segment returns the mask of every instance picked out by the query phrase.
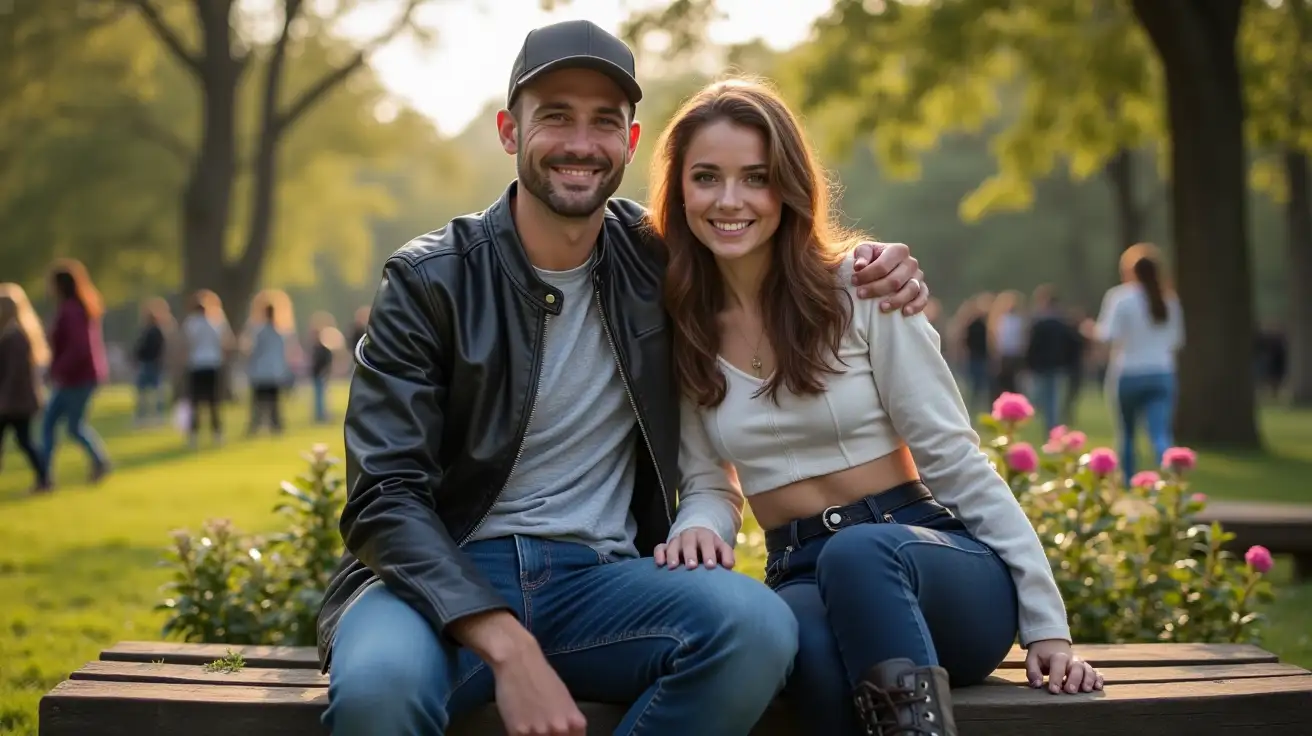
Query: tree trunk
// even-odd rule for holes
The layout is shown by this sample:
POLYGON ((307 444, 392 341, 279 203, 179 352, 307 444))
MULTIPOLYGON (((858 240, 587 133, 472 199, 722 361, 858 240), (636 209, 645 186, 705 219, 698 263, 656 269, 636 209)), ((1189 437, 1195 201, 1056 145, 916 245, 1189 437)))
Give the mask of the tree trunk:
POLYGON ((1178 289, 1186 324, 1186 342, 1180 358, 1176 435, 1179 443, 1259 448, 1253 363, 1254 327, 1250 255, 1247 243, 1247 212, 1243 130, 1244 108, 1235 46, 1243 0, 1133 0, 1134 12, 1152 40, 1165 70, 1171 139, 1172 227, 1177 260, 1178 289))
POLYGON ((1130 149, 1122 147, 1105 165, 1104 170, 1111 192, 1117 225, 1118 253, 1143 240, 1145 214, 1145 207, 1139 203, 1134 186, 1135 168, 1134 154, 1130 149))
POLYGON ((1312 406, 1312 193, 1310 189, 1308 156, 1304 151, 1291 148, 1284 155, 1289 197, 1286 207, 1289 290, 1289 320, 1286 332, 1289 358, 1287 380, 1289 399, 1294 405, 1304 407, 1312 406))
POLYGON ((207 59, 202 85, 203 118, 200 145, 183 197, 183 230, 182 237, 183 285, 187 294, 202 288, 215 288, 222 271, 236 168, 236 96, 239 73, 221 61, 210 64, 207 59))

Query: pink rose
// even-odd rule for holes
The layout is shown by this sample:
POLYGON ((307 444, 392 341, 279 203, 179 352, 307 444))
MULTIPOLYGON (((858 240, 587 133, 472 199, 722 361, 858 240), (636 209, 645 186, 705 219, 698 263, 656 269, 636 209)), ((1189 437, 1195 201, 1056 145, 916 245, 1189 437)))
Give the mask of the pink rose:
POLYGON ((1024 395, 1016 393, 1004 392, 993 402, 992 414, 993 418, 1001 422, 1016 423, 1034 416, 1035 410, 1024 395))
POLYGON ((1201 504, 1205 504, 1207 500, 1207 495, 1203 493, 1195 493, 1191 495, 1190 500, 1194 503, 1201 504))
POLYGON ((1062 439, 1064 447, 1068 452, 1076 453, 1082 450, 1087 441, 1085 433, 1078 431, 1073 431, 1066 434, 1062 439))
POLYGON ((1032 473, 1038 468, 1039 459, 1036 451, 1030 444, 1022 442, 1010 445, 1006 451, 1005 458, 1007 465, 1014 471, 1021 473, 1032 473))
POLYGON ((1162 457, 1162 468, 1168 470, 1181 473, 1191 470, 1196 466, 1197 458, 1195 451, 1185 447, 1174 447, 1166 449, 1162 457))
POLYGON ((1051 442, 1060 443, 1069 431, 1065 425, 1058 425, 1049 431, 1048 440, 1051 442))
POLYGON ((1118 458, 1114 451, 1108 448, 1096 448, 1089 453, 1088 466, 1092 472, 1099 476, 1105 476, 1110 474, 1118 467, 1118 458))
POLYGON ((1130 483, 1132 487, 1150 489, 1154 487, 1161 479, 1159 473, 1152 471, 1140 471, 1131 478, 1130 483))
POLYGON ((1248 549, 1245 555, 1245 560, 1249 567, 1259 574, 1263 574, 1269 571, 1273 564, 1272 556, 1269 550, 1263 546, 1259 545, 1254 545, 1248 549))

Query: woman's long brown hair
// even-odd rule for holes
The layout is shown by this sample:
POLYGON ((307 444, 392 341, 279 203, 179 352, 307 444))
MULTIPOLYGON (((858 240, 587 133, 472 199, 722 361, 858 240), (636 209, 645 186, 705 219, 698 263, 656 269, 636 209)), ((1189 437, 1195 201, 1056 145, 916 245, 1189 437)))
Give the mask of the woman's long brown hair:
POLYGON ((698 241, 687 224, 682 178, 686 152, 695 133, 706 125, 723 120, 758 131, 765 140, 769 182, 782 202, 781 218, 773 239, 772 260, 760 291, 765 334, 775 354, 776 370, 759 392, 776 401, 781 387, 800 396, 824 391, 823 374, 839 372, 832 364, 850 317, 848 296, 835 274, 853 237, 830 222, 830 185, 795 118, 779 95, 764 83, 753 80, 735 79, 712 83, 684 103, 661 136, 651 162, 651 225, 668 246, 669 260, 664 292, 665 302, 676 328, 673 340, 676 369, 682 391, 700 405, 710 407, 723 402, 727 382, 716 362, 720 339, 716 316, 724 309, 725 289, 711 251, 698 241))

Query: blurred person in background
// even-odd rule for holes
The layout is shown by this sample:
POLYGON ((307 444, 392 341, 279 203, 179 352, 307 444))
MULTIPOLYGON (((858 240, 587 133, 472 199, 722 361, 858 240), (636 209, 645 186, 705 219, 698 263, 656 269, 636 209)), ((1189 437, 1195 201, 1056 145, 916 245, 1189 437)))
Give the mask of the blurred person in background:
POLYGON ((1097 352, 1089 339, 1079 328, 1088 319, 1086 309, 1081 306, 1070 307, 1068 314, 1069 324, 1076 326, 1071 335, 1072 349, 1065 371, 1067 384, 1063 408, 1063 416, 1066 423, 1073 426, 1078 424, 1078 408, 1086 377, 1094 367, 1097 352))
POLYGON ((1173 417, 1176 392, 1176 354, 1184 343, 1184 316, 1178 298, 1167 280, 1159 250, 1152 243, 1140 243, 1126 250, 1120 258, 1121 284, 1110 289, 1105 295, 1096 324, 1086 326, 1087 333, 1110 346, 1111 352, 1106 379, 1106 389, 1114 408, 1122 467, 1127 481, 1136 472, 1135 435, 1141 419, 1146 426, 1154 458, 1159 458, 1173 443, 1173 417))
POLYGON ((3 453, 6 436, 12 428, 16 443, 27 459, 35 476, 34 493, 50 490, 44 458, 32 440, 32 424, 41 407, 41 373, 49 364, 50 352, 41 324, 24 290, 16 283, 0 283, 0 460, 3 453))
POLYGON ((1027 335, 1026 320, 1023 313, 1023 297, 1018 291, 1008 290, 999 294, 992 302, 988 318, 988 329, 990 353, 993 359, 994 398, 1003 392, 1020 392, 1020 377, 1024 367, 1027 335))
POLYGON ((266 422, 274 435, 281 434, 283 430, 281 403, 283 393, 288 390, 293 382, 294 374, 292 368, 298 348, 296 340, 293 307, 290 297, 282 290, 270 289, 258 293, 252 301, 249 321, 243 341, 243 347, 247 360, 247 374, 251 396, 250 419, 247 435, 255 435, 266 422))
POLYGON ((988 411, 993 397, 993 366, 991 346, 989 338, 988 317, 994 297, 991 293, 984 292, 977 295, 966 301, 962 306, 964 323, 963 337, 969 392, 969 408, 974 412, 988 411))
POLYGON ((1060 399, 1062 379, 1067 376, 1076 348, 1075 343, 1079 338, 1078 332, 1058 306, 1058 300, 1053 285, 1045 284, 1036 288, 1032 296, 1033 314, 1028 333, 1025 366, 1029 373, 1033 397, 1044 420, 1046 430, 1050 431, 1065 421, 1061 412, 1063 405, 1060 399))
POLYGON ((83 448, 91 463, 89 482, 99 482, 110 470, 110 463, 102 440, 86 419, 93 395, 108 376, 108 369, 102 332, 103 300, 82 262, 72 259, 61 259, 54 264, 50 274, 49 285, 57 306, 50 336, 51 361, 48 377, 52 389, 43 420, 41 438, 47 478, 52 478, 57 426, 62 421, 69 436, 83 448))
POLYGON ((221 375, 234 349, 234 337, 224 312, 220 298, 212 291, 203 289, 194 293, 190 301, 189 312, 182 324, 181 333, 186 345, 187 392, 190 402, 188 438, 193 448, 199 445, 200 414, 203 407, 209 411, 212 442, 218 446, 223 440, 221 406, 222 394, 221 375))
POLYGON ((330 417, 327 404, 327 395, 328 383, 331 377, 336 355, 344 346, 344 339, 341 332, 336 328, 334 317, 329 312, 319 311, 312 316, 309 340, 310 375, 313 392, 313 420, 318 423, 326 423, 330 417))
POLYGON ((165 377, 168 340, 176 328, 176 324, 167 301, 158 297, 145 301, 141 307, 141 326, 133 350, 136 372, 135 382, 136 398, 135 421, 139 426, 153 424, 163 420, 168 401, 163 386, 165 377))

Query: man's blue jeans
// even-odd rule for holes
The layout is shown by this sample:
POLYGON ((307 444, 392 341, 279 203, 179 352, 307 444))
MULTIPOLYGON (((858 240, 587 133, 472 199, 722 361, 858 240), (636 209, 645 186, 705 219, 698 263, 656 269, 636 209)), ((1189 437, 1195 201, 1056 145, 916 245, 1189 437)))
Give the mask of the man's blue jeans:
MULTIPOLYGON (((632 704, 617 734, 747 734, 785 683, 797 649, 797 624, 785 603, 760 582, 723 568, 665 569, 646 558, 609 561, 583 545, 520 536, 474 542, 464 549, 537 639, 550 662, 576 700, 632 704)), ((473 652, 439 638, 424 618, 378 583, 353 602, 341 619, 332 650, 329 705, 323 720, 335 736, 427 736, 444 734, 451 719, 494 700, 493 674, 473 652)))
POLYGON ((769 552, 765 580, 792 609, 799 623, 800 638, 797 662, 785 694, 800 723, 808 724, 808 733, 842 736, 859 734, 852 694, 854 686, 874 664, 893 658, 907 658, 917 665, 938 665, 947 670, 953 688, 979 683, 998 667, 1014 643, 1018 629, 1018 601, 1008 567, 994 551, 971 536, 962 522, 934 500, 925 500, 892 511, 893 523, 864 523, 842 529, 831 535, 799 540, 792 524, 792 544, 769 552))
POLYGON ((1044 422, 1046 431, 1050 432, 1057 426, 1063 423, 1062 418, 1059 414, 1062 404, 1060 400, 1060 385, 1066 374, 1055 371, 1033 371, 1031 375, 1031 380, 1033 397, 1044 422))

